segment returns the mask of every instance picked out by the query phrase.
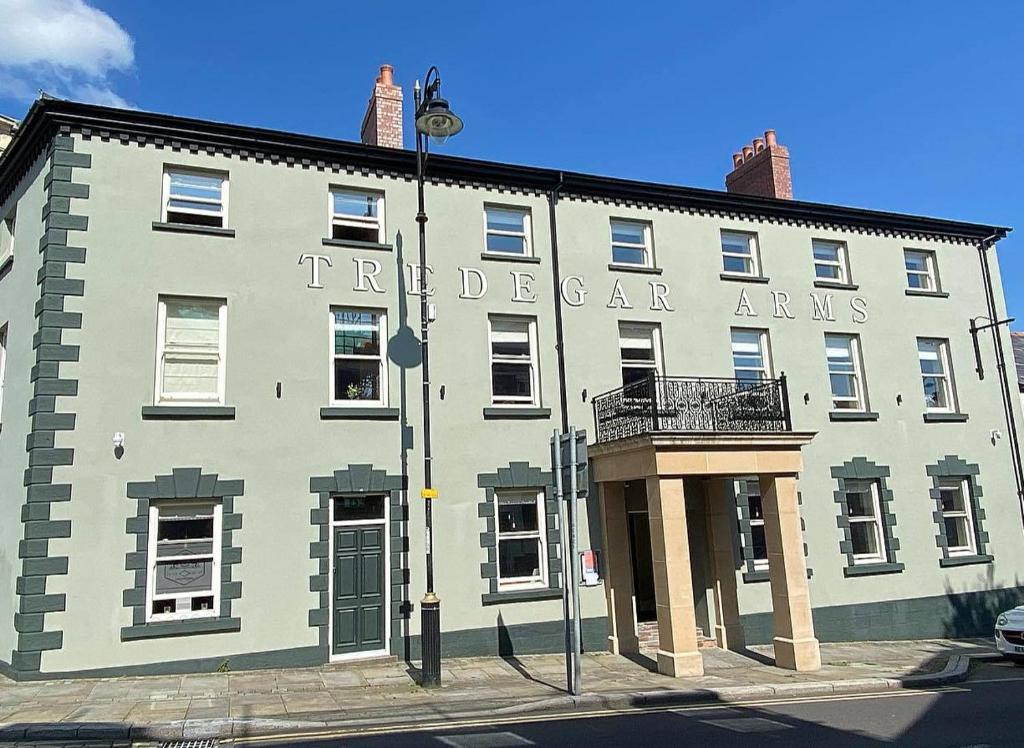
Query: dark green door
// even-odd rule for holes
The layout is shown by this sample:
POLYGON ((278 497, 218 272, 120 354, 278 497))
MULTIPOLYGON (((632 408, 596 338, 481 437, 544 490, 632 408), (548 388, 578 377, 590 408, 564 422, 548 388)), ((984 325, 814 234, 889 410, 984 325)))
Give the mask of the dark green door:
POLYGON ((384 593, 384 525, 338 527, 335 529, 333 591, 333 653, 337 654, 384 649, 385 602, 384 593))

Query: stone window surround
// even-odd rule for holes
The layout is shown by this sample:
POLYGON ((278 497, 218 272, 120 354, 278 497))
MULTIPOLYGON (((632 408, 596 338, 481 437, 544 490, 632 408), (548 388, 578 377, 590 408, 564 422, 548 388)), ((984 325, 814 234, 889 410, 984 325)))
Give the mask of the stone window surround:
POLYGON ((235 511, 235 499, 244 494, 244 480, 221 480, 217 474, 207 474, 197 468, 173 468, 170 475, 159 475, 149 482, 131 482, 127 484, 127 498, 136 500, 136 515, 126 520, 126 532, 136 537, 136 549, 126 554, 125 569, 134 573, 134 585, 123 592, 123 604, 132 610, 132 625, 121 628, 121 641, 172 636, 239 631, 241 627, 240 619, 231 615, 232 601, 241 597, 241 582, 232 580, 232 566, 241 563, 242 548, 233 544, 233 531, 242 527, 242 515, 235 511), (146 593, 149 564, 149 537, 151 501, 193 501, 197 499, 218 502, 222 508, 221 572, 220 610, 218 617, 146 622, 146 593))
POLYGON ((551 473, 532 466, 527 462, 511 462, 507 468, 498 468, 496 472, 478 474, 478 487, 485 490, 485 499, 478 504, 478 517, 485 520, 486 528, 480 535, 480 545, 487 555, 487 560, 480 565, 481 578, 488 581, 488 592, 481 595, 482 604, 486 605, 509 602, 562 598, 561 581, 562 572, 561 547, 561 534, 558 522, 558 508, 553 486, 551 473), (497 535, 495 501, 496 493, 504 489, 515 490, 544 490, 545 526, 548 554, 548 587, 499 592, 497 560, 497 535))
MULTIPOLYGON (((730 481, 736 504, 738 533, 740 537, 739 554, 743 566, 742 577, 744 583, 768 582, 770 578, 768 567, 757 568, 753 556, 746 551, 754 546, 750 519, 749 500, 750 495, 756 495, 760 492, 758 476, 750 476, 730 481), (739 490, 735 490, 738 484, 739 490)), ((806 537, 806 526, 802 512, 800 518, 801 533, 806 537)), ((807 566, 807 579, 813 578, 813 569, 807 566)), ((806 541, 803 545, 805 560, 808 556, 808 547, 806 541)), ((798 491, 798 505, 802 505, 802 494, 798 491)))
POLYGON ((832 466, 831 471, 832 478, 837 481, 837 489, 834 493, 834 499, 841 509, 837 519, 837 525, 843 532, 844 537, 840 544, 840 551, 847 556, 847 564, 843 571, 845 577, 902 572, 905 566, 897 560, 897 553, 900 549, 899 539, 895 537, 893 530, 896 524, 896 516, 892 509, 893 492, 888 488, 887 480, 890 476, 889 466, 879 465, 862 457, 855 457, 840 466, 832 466), (883 539, 886 561, 881 563, 854 564, 852 542, 849 523, 845 484, 847 480, 873 480, 877 482, 883 539))
POLYGON ((986 517, 985 512, 980 503, 983 491, 978 479, 981 470, 977 464, 967 462, 956 455, 947 455, 936 463, 926 466, 926 474, 932 478, 933 485, 929 492, 936 505, 933 517, 937 525, 936 544, 943 554, 938 564, 943 567, 991 563, 994 557, 986 553, 989 535, 983 528, 983 523, 986 517), (975 537, 976 553, 968 555, 950 555, 941 506, 941 494, 939 490, 939 480, 944 477, 954 477, 967 481, 975 537))
POLYGON ((319 629, 319 643, 325 663, 330 658, 331 644, 329 637, 331 609, 329 590, 331 567, 331 499, 339 495, 384 494, 389 497, 388 528, 390 539, 389 569, 390 603, 389 619, 391 623, 389 641, 390 652, 400 654, 400 645, 404 637, 403 626, 412 614, 412 606, 408 599, 409 572, 408 563, 408 514, 405 477, 398 475, 391 475, 368 464, 349 464, 346 469, 336 471, 330 476, 310 477, 310 492, 319 498, 310 512, 310 522, 318 531, 317 540, 310 543, 310 558, 317 563, 316 571, 309 578, 309 591, 317 594, 317 605, 308 611, 308 626, 319 629))

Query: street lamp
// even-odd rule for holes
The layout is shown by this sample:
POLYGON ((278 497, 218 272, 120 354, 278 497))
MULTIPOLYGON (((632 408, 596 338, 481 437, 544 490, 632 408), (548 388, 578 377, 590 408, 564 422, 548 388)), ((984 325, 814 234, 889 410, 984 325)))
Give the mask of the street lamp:
POLYGON ((426 546, 426 591, 421 603, 421 652, 422 662, 421 685, 425 687, 439 686, 441 681, 440 623, 440 601, 434 591, 432 503, 437 496, 432 481, 428 336, 429 315, 427 289, 427 271, 425 227, 427 220, 424 203, 424 171, 428 153, 429 137, 442 143, 463 129, 462 120, 451 112, 447 101, 440 96, 441 80, 438 69, 432 65, 424 78, 424 85, 421 96, 420 82, 416 82, 414 89, 418 200, 419 276, 418 288, 420 297, 422 389, 424 480, 421 495, 425 502, 426 546))

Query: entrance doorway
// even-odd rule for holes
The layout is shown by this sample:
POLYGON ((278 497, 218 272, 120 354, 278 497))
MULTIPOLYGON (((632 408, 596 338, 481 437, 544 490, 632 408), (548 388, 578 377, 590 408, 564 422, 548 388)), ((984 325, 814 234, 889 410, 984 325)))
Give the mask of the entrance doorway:
POLYGON ((653 622, 657 620, 656 601, 651 545, 650 525, 648 511, 629 511, 628 522, 630 549, 632 560, 633 583, 636 623, 653 622))
POLYGON ((388 605, 386 590, 387 538, 385 519, 385 496, 335 496, 332 503, 332 558, 333 566, 331 578, 332 618, 332 656, 356 656, 387 651, 386 624, 388 605))

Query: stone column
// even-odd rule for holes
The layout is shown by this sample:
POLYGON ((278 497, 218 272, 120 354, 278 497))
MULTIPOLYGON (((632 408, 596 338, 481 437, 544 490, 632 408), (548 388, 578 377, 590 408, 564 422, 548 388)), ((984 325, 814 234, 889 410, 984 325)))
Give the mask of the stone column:
POLYGON ((710 479, 705 483, 708 500, 708 520, 712 545, 712 567, 714 579, 715 625, 715 637, 719 648, 737 651, 744 649, 745 638, 739 615, 736 574, 736 558, 733 540, 737 530, 737 517, 732 493, 727 490, 727 479, 710 479))
POLYGON ((819 644, 814 635, 806 572, 795 476, 782 476, 762 475, 759 481, 764 515, 774 619, 775 636, 773 641, 777 666, 800 671, 818 670, 821 666, 819 644))
POLYGON ((631 560, 627 516, 624 495, 624 488, 621 482, 603 482, 598 484, 602 519, 605 587, 608 615, 608 650, 616 654, 639 653, 639 644, 636 631, 633 604, 633 573, 631 560))
POLYGON ((682 478, 661 478, 654 476, 646 479, 659 638, 658 669, 660 673, 674 677, 703 676, 703 661, 698 649, 690 563, 690 553, 682 478))

